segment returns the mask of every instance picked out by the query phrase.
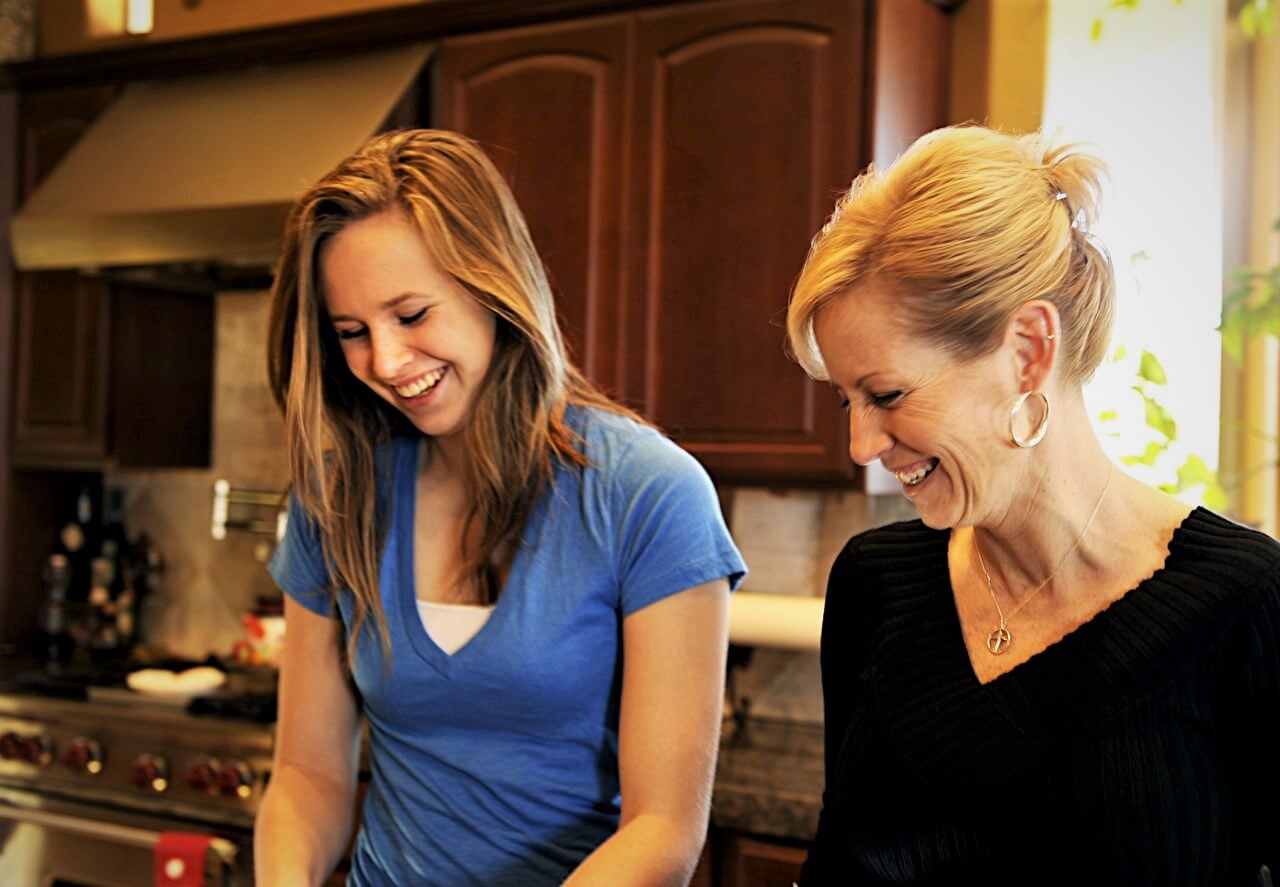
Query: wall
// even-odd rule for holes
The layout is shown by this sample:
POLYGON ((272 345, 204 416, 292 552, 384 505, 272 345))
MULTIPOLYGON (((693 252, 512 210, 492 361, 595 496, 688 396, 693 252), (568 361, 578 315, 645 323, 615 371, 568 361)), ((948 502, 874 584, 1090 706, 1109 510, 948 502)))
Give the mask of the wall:
POLYGON ((1040 127, 1044 96, 1048 17, 1048 0, 968 0, 953 15, 949 101, 950 120, 957 122, 979 122, 1005 131, 1030 132, 1040 127))
MULTIPOLYGON (((1083 142, 1107 163, 1110 172, 1099 222, 1093 230, 1110 251, 1117 274, 1117 319, 1112 345, 1127 349, 1123 361, 1106 361, 1085 392, 1093 416, 1115 411, 1119 419, 1100 425, 1102 445, 1114 459, 1142 453, 1152 437, 1143 400, 1133 389, 1140 355, 1148 350, 1162 361, 1168 380, 1155 393, 1177 422, 1177 440, 1152 465, 1124 464, 1125 471, 1150 484, 1177 484, 1177 468, 1194 453, 1212 469, 1218 466, 1221 343, 1216 328, 1220 318, 1223 274, 1223 213, 1222 162, 1225 2, 1216 0, 1176 3, 1143 2, 1135 9, 1112 8, 1101 0, 1052 0, 1049 9, 1049 47, 1044 109, 1045 127, 1063 142, 1083 142), (1101 18, 1101 35, 1094 37, 1095 22, 1101 18)), ((1193 488, 1182 495, 1195 504, 1203 488, 1193 488)))

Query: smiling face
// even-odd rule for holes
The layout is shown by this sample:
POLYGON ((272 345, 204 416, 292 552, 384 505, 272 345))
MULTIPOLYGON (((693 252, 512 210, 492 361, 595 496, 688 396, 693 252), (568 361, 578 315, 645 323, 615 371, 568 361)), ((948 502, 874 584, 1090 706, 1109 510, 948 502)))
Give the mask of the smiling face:
POLYGON ((429 251, 423 237, 406 212, 394 208, 350 223, 322 245, 319 261, 319 277, 326 308, 352 374, 407 417, 422 433, 439 439, 456 435, 466 427, 475 399, 493 358, 496 316, 474 299, 458 281, 441 269, 429 251))
POLYGON ((904 495, 914 503, 924 523, 938 529, 969 525, 997 517, 993 512, 1010 501, 1019 480, 1003 432, 1010 403, 1018 392, 1015 365, 1006 346, 971 361, 960 361, 908 330, 903 324, 892 287, 871 279, 852 291, 829 302, 814 317, 814 335, 831 381, 848 403, 851 458, 862 466, 878 460, 901 481, 904 495))

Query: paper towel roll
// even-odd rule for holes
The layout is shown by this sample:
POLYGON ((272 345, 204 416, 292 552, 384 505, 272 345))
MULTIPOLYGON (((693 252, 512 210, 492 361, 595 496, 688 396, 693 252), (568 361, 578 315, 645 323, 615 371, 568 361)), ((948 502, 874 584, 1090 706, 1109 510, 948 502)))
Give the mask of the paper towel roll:
POLYGON ((730 595, 730 617, 729 634, 731 642, 742 645, 804 650, 818 650, 820 643, 822 617, 825 600, 820 597, 740 592, 730 595))

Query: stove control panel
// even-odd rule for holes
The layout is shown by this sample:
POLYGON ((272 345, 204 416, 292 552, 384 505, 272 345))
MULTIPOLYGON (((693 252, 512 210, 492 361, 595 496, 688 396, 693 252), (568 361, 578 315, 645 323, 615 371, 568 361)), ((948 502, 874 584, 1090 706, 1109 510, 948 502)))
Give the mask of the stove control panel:
POLYGON ((248 762, 237 759, 219 759, 208 756, 201 756, 188 768, 185 778, 186 784, 195 790, 222 797, 247 799, 252 796, 257 780, 254 770, 248 762))
POLYGON ((105 765, 105 759, 101 743, 96 739, 84 736, 78 736, 69 742, 61 757, 61 762, 70 770, 95 776, 101 773, 105 765))
POLYGON ((203 792, 214 793, 220 768, 220 762, 215 758, 201 755, 187 769, 185 777, 186 784, 197 791, 203 792))
POLYGON ((224 761, 218 772, 217 787, 220 794, 227 797, 249 798, 253 793, 256 781, 256 776, 251 766, 246 762, 238 760, 224 761))
POLYGON ((169 787, 169 768, 166 760, 162 755, 145 753, 137 756, 129 773, 129 782, 138 788, 155 793, 164 793, 169 787))
POLYGON ((11 730, 0 734, 0 759, 8 761, 16 761, 35 765, 39 767, 45 767, 52 763, 54 755, 54 744, 48 737, 37 733, 24 734, 11 730))
POLYGON ((152 708, 0 695, 0 786, 82 799, 189 820, 250 825, 259 805, 270 767, 273 735, 272 727, 223 719, 194 717, 170 706, 152 708))

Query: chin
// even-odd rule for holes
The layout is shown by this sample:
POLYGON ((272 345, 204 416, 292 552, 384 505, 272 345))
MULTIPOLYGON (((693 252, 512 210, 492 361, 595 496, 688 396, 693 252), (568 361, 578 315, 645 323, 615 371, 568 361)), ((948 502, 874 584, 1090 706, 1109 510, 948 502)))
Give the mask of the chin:
POLYGON ((952 529, 957 525, 955 520, 948 516, 943 515, 931 510, 921 510, 917 509, 920 520, 927 526, 936 530, 943 530, 952 529))
POLYGON ((465 423, 461 421, 442 421, 438 419, 427 421, 410 416, 410 421, 423 435, 436 439, 446 439, 460 435, 464 429, 465 423))
POLYGON ((928 527, 938 530, 946 530, 953 529, 962 525, 964 521, 962 510, 953 507, 952 503, 924 504, 916 502, 917 517, 928 527))

